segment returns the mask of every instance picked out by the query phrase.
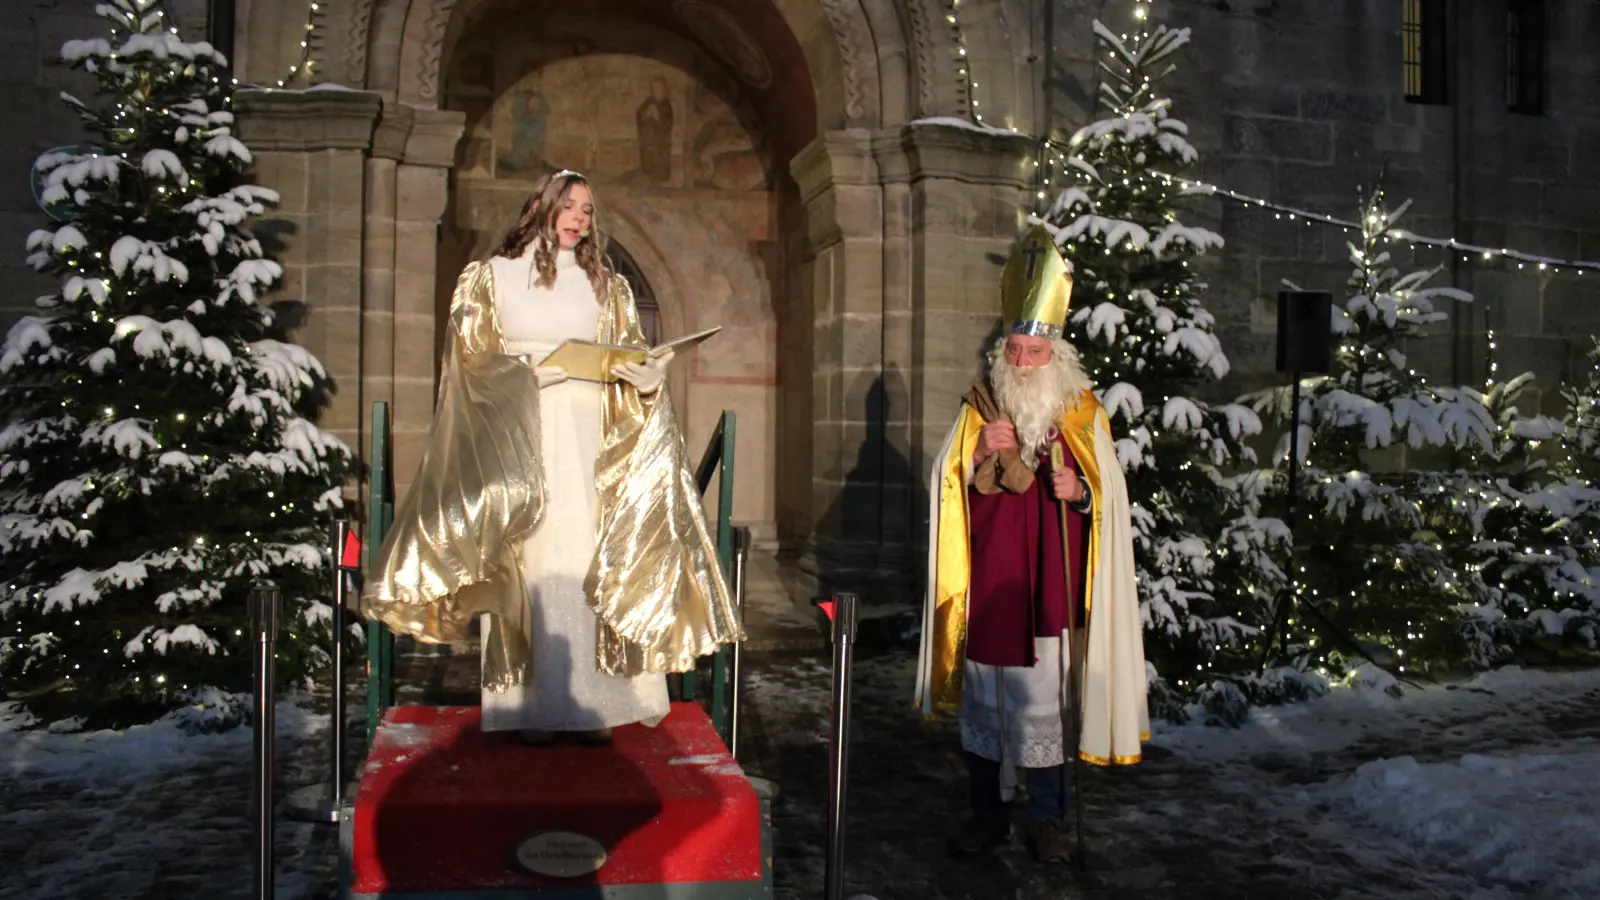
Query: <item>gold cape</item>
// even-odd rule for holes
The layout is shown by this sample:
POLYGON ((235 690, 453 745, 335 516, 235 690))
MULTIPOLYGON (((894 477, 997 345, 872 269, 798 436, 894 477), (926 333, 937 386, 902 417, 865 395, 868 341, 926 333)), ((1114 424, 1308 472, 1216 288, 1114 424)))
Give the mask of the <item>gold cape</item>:
MULTIPOLYGON (((1142 757, 1141 742, 1149 739, 1146 678, 1128 496, 1105 412, 1091 392, 1084 391, 1077 406, 1065 413, 1057 425, 1091 490, 1091 526, 1084 586, 1089 633, 1073 635, 1073 653, 1083 652, 1081 699, 1083 714, 1078 754, 1087 762, 1101 765, 1138 763, 1142 757)), ((983 418, 966 403, 933 463, 927 594, 917 686, 917 701, 926 716, 959 710, 962 701, 971 563, 967 492, 983 418)))
MULTIPOLYGON (((492 269, 477 261, 462 271, 451 301, 450 326, 435 414, 422 461, 369 573, 359 604, 362 614, 427 643, 465 643, 474 617, 490 612, 492 626, 485 629, 483 685, 493 690, 528 682, 531 663, 527 592, 521 576, 522 542, 541 521, 546 496, 540 447, 539 391, 532 360, 505 355, 496 313, 492 269)), ((595 469, 600 516, 596 552, 586 582, 586 594, 598 619, 597 668, 614 676, 691 671, 697 659, 744 637, 687 461, 683 439, 664 388, 647 398, 624 382, 603 386, 601 443, 595 469)), ((645 345, 629 283, 613 274, 600 311, 597 341, 645 345)))

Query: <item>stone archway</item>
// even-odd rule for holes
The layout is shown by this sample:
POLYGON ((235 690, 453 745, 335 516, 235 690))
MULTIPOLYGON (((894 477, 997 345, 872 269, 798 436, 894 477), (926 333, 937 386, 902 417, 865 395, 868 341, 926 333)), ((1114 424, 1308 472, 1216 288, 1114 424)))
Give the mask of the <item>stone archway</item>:
POLYGON ((601 226, 630 247, 646 248, 658 280, 670 287, 661 305, 674 336, 713 326, 724 328, 714 342, 671 368, 673 394, 692 454, 709 439, 723 410, 739 414, 739 489, 733 515, 760 533, 775 535, 781 498, 772 461, 777 442, 776 395, 783 388, 775 362, 778 350, 776 310, 791 306, 781 274, 789 268, 772 239, 784 192, 769 133, 785 124, 763 119, 750 103, 750 90, 777 89, 774 56, 730 18, 719 18, 703 0, 673 0, 674 16, 691 10, 720 53, 652 21, 631 21, 609 11, 577 12, 531 4, 477 5, 480 17, 459 30, 445 65, 440 102, 464 114, 466 131, 455 173, 452 208, 440 230, 444 241, 480 245, 514 216, 536 180, 556 168, 582 171, 596 194, 601 226), (481 237, 456 238, 458 230, 481 237))
MULTIPOLYGON (((921 474, 945 427, 946 410, 973 374, 977 344, 994 319, 992 254, 1005 251, 1016 232, 1031 145, 1006 133, 951 124, 967 112, 970 81, 978 80, 985 105, 1023 101, 996 66, 1016 67, 1019 39, 1002 28, 1004 0, 960 0, 972 77, 959 75, 947 0, 607 0, 614 15, 677 34, 737 80, 768 140, 780 201, 770 220, 778 261, 770 280, 782 287, 779 384, 771 449, 784 498, 776 515, 786 549, 802 557, 799 600, 837 585, 896 595, 918 580, 915 551, 922 539, 921 474), (755 44, 801 93, 778 103, 727 37, 728 21, 755 37, 755 44), (683 9, 703 16, 692 28, 683 9)), ((346 50, 314 68, 316 79, 358 90, 263 94, 240 98, 241 128, 259 158, 264 182, 283 191, 285 219, 338 222, 339 240, 293 242, 284 266, 312 309, 313 325, 303 339, 326 358, 344 386, 334 418, 340 430, 365 449, 364 412, 375 399, 393 402, 397 478, 403 491, 431 415, 438 300, 448 293, 460 247, 438 241, 469 163, 470 117, 447 102, 447 78, 464 38, 496 11, 495 0, 320 0, 320 28, 346 50)), ((614 231, 657 291, 666 329, 684 326, 701 285, 677 270, 672 251, 656 246, 646 219, 650 204, 612 203, 614 231)), ((241 0, 240 33, 245 80, 280 78, 285 23, 304 24, 305 0, 273 4, 241 0)), ((518 0, 520 15, 544 7, 542 0, 518 0)))

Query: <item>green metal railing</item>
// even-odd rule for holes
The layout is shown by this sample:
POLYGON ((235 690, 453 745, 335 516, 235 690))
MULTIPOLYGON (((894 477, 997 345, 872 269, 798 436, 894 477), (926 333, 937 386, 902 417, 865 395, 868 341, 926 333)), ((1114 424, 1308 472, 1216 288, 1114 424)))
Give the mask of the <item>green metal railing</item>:
MULTIPOLYGON (((703 497, 715 476, 720 476, 716 522, 716 540, 719 564, 731 582, 733 576, 734 530, 731 522, 734 480, 734 451, 737 417, 731 410, 723 412, 696 471, 696 484, 703 497)), ((363 570, 369 571, 392 523, 395 503, 393 475, 391 426, 388 404, 380 400, 372 406, 371 468, 368 496, 368 529, 364 542, 363 570)), ((383 623, 369 621, 366 625, 367 667, 367 734, 369 745, 385 710, 393 704, 393 635, 383 623)), ((710 714, 714 727, 726 742, 729 738, 731 693, 729 670, 730 648, 724 647, 711 658, 710 714)), ((695 673, 686 673, 676 678, 680 700, 696 699, 695 673)))
MULTIPOLYGON (((696 484, 702 496, 708 491, 713 476, 720 474, 716 523, 716 539, 719 563, 731 586, 733 575, 734 539, 732 521, 736 429, 737 419, 735 412, 724 410, 696 471, 696 484)), ((712 691, 710 711, 713 725, 726 743, 729 739, 730 680, 728 676, 729 648, 725 646, 712 657, 712 691)), ((685 701, 694 699, 694 672, 680 676, 680 694, 685 701)))

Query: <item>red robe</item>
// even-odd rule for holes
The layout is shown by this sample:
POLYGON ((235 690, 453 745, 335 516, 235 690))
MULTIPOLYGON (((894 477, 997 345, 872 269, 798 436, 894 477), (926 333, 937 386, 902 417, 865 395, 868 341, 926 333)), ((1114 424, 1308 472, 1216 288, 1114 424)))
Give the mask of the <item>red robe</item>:
MULTIPOLYGON (((970 589, 966 657, 969 661, 992 666, 1029 667, 1036 663, 1034 637, 1059 637, 1067 627, 1068 588, 1060 528, 1060 502, 1054 499, 1048 448, 1038 465, 1033 483, 1023 494, 1004 490, 988 495, 968 486, 972 569, 970 589)), ((1072 598, 1078 628, 1086 627, 1084 605, 1089 517, 1067 506, 1072 563, 1072 598)), ((1059 434, 1054 440, 1063 446, 1065 463, 1076 475, 1079 467, 1059 434)))

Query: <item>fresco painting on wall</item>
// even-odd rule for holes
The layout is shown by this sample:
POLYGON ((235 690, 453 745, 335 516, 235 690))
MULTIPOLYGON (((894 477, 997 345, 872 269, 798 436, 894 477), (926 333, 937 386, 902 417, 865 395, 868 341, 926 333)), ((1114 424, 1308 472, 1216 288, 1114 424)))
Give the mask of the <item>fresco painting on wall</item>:
POLYGON ((460 177, 466 179, 491 179, 495 177, 493 168, 494 160, 493 145, 490 139, 474 137, 463 141, 463 157, 461 162, 460 177))
POLYGON ((686 93, 687 75, 656 61, 603 54, 563 59, 526 74, 497 101, 494 125, 500 176, 534 180, 550 170, 564 167, 580 170, 596 181, 652 187, 682 186, 677 175, 684 127, 676 99, 686 93))
POLYGON ((776 326, 770 285, 763 272, 757 246, 767 241, 767 211, 762 204, 705 198, 699 202, 678 200, 638 206, 634 210, 641 224, 680 270, 688 303, 686 330, 722 325, 724 331, 697 351, 691 362, 693 381, 739 384, 774 384, 777 376, 776 326))
POLYGON ((650 79, 650 95, 638 105, 636 117, 639 169, 645 176, 663 185, 671 183, 674 112, 666 77, 657 76, 650 79))
POLYGON ((763 190, 770 188, 764 150, 755 130, 743 124, 725 102, 706 86, 697 83, 694 87, 694 107, 698 124, 691 152, 693 163, 692 183, 697 187, 707 187, 733 191, 763 190))
POLYGON ((488 249, 484 238, 495 236, 524 200, 528 183, 559 167, 583 171, 594 183, 601 203, 624 209, 657 255, 670 261, 671 271, 651 275, 674 279, 687 330, 721 324, 727 331, 688 362, 693 383, 764 385, 777 383, 777 340, 772 291, 759 250, 768 243, 772 209, 770 165, 766 146, 748 115, 741 116, 720 93, 681 70, 654 59, 630 55, 598 53, 535 64, 540 52, 535 45, 524 76, 502 82, 490 113, 474 129, 473 104, 484 102, 474 90, 455 95, 451 105, 468 111, 469 137, 464 143, 456 220, 474 239, 475 251, 488 249))
POLYGON ((533 179, 554 166, 546 164, 543 156, 551 111, 550 105, 544 94, 536 88, 520 86, 507 93, 498 106, 505 112, 505 128, 495 128, 498 150, 496 157, 498 169, 503 175, 513 177, 520 176, 533 179))

